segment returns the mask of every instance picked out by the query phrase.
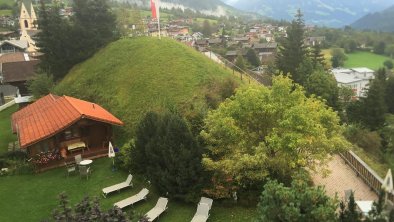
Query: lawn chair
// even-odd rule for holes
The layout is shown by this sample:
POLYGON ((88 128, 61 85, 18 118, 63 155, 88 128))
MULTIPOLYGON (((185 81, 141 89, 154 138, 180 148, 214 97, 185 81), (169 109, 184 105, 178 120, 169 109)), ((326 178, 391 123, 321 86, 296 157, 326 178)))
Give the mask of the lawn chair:
POLYGON ((133 185, 132 180, 132 176, 133 175, 129 174, 126 180, 126 181, 110 186, 102 189, 103 195, 106 199, 107 194, 108 194, 115 191, 119 191, 124 188, 128 187, 132 187, 133 185))
POLYGON ((67 177, 69 177, 69 174, 75 172, 76 172, 76 165, 72 163, 69 163, 65 162, 65 165, 67 173, 67 177))
POLYGON ((85 176, 86 176, 87 180, 89 176, 89 175, 91 172, 90 167, 84 166, 79 166, 80 177, 85 176))
POLYGON ((198 206, 196 213, 192 219, 191 222, 206 222, 209 216, 209 213, 210 209, 208 204, 204 203, 199 203, 198 206))
POLYGON ((166 198, 160 197, 157 202, 155 207, 153 208, 143 216, 148 219, 149 222, 151 222, 153 221, 161 215, 167 208, 168 199, 166 198))
POLYGON ((78 166, 82 160, 82 156, 83 155, 79 154, 75 156, 74 157, 75 161, 78 166))
POLYGON ((120 201, 114 204, 114 206, 119 208, 123 209, 123 208, 138 202, 144 199, 146 199, 146 197, 149 192, 149 190, 145 188, 143 188, 139 193, 135 195, 120 201))

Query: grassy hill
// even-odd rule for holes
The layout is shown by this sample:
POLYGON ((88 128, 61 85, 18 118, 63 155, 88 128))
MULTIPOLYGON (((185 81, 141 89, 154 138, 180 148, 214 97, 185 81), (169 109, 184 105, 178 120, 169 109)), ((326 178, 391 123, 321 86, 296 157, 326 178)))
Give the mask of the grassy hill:
POLYGON ((133 129, 143 115, 148 111, 152 110, 156 111, 175 107, 182 112, 187 112, 206 109, 206 99, 207 85, 215 84, 229 78, 236 78, 231 72, 218 65, 205 56, 185 45, 170 39, 140 38, 136 39, 124 39, 113 43, 103 49, 90 59, 85 62, 74 67, 66 77, 56 86, 55 93, 60 95, 64 94, 88 100, 100 104, 112 112, 126 123, 125 129, 129 132, 133 132, 133 129))

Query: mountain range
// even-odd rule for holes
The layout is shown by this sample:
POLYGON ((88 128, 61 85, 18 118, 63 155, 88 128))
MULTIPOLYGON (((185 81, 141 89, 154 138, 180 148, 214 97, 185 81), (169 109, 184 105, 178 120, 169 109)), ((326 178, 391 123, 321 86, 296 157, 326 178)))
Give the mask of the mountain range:
POLYGON ((393 4, 393 0, 222 0, 226 3, 236 8, 243 10, 255 12, 276 19, 291 20, 293 17, 297 9, 301 9, 304 15, 307 24, 313 24, 321 26, 340 27, 351 24, 365 15, 383 10, 387 8, 393 4))
POLYGON ((365 30, 370 30, 388 32, 394 32, 394 5, 380 12, 369 14, 358 20, 351 25, 353 28, 365 30))
MULTIPOLYGON (((232 7, 219 0, 160 0, 160 7, 168 9, 177 8, 184 10, 185 9, 189 9, 200 12, 207 15, 220 16, 236 15, 248 14, 232 7)), ((137 5, 143 7, 149 7, 150 1, 148 0, 114 0, 120 2, 126 2, 137 5)))

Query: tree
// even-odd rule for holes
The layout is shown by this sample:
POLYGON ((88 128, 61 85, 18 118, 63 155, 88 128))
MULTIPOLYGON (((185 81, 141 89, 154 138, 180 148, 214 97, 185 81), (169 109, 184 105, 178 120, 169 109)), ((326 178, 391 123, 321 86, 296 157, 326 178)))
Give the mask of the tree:
POLYGON ((242 71, 246 69, 246 65, 244 59, 242 55, 238 55, 235 62, 235 66, 237 66, 234 68, 240 72, 244 72, 242 71))
POLYGON ((99 49, 118 38, 118 34, 116 22, 116 18, 107 3, 107 0, 74 0, 73 3, 74 14, 72 18, 73 24, 73 40, 73 49, 76 56, 76 61, 80 62, 88 58, 98 51, 99 49))
POLYGON ((378 201, 374 201, 372 207, 371 211, 368 214, 368 220, 366 221, 377 222, 385 222, 387 221, 385 215, 383 215, 383 211, 385 206, 385 198, 386 194, 384 190, 380 190, 379 194, 378 201))
POLYGON ((376 78, 370 82, 370 85, 365 97, 360 98, 360 100, 349 106, 347 111, 350 122, 360 123, 367 127, 371 130, 375 130, 379 129, 384 125, 385 119, 385 115, 387 111, 387 106, 385 101, 386 97, 386 72, 384 68, 378 70, 376 78))
POLYGON ((139 171, 144 173, 157 187, 161 194, 168 194, 168 196, 188 201, 199 195, 199 188, 202 178, 202 167, 201 162, 202 154, 202 150, 184 120, 176 114, 168 113, 161 115, 154 113, 148 113, 138 126, 136 139, 135 150, 132 154, 132 159, 136 162, 135 166, 139 171))
POLYGON ((391 95, 394 95, 394 77, 392 76, 390 76, 387 80, 386 85, 385 100, 386 106, 387 104, 388 112, 394 114, 394 97, 391 95))
POLYGON ((336 213, 335 213, 337 206, 334 200, 331 200, 325 193, 324 187, 309 187, 305 181, 295 180, 292 182, 291 187, 285 187, 283 184, 276 181, 269 180, 264 186, 264 190, 261 195, 257 209, 258 213, 258 217, 257 221, 268 222, 275 222, 279 221, 286 222, 309 222, 316 221, 327 222, 336 221, 336 213))
POLYGON ((296 71, 299 67, 302 62, 307 55, 307 50, 304 44, 305 35, 304 32, 304 23, 303 16, 300 10, 298 10, 295 18, 290 25, 287 30, 287 37, 282 40, 276 59, 276 65, 279 70, 284 74, 291 74, 293 80, 297 83, 302 83, 301 79, 303 79, 302 74, 304 73, 299 73, 296 71))
POLYGON ((346 206, 346 202, 341 201, 340 206, 339 222, 361 222, 362 215, 361 213, 357 211, 357 206, 354 199, 354 194, 352 191, 351 193, 348 200, 347 199, 347 204, 346 206))
POLYGON ((307 98, 303 89, 299 85, 295 84, 287 77, 280 76, 274 78, 272 87, 253 86, 237 91, 235 95, 221 104, 218 109, 210 111, 204 122, 204 129, 201 133, 209 151, 202 161, 206 169, 233 178, 239 185, 248 185, 264 179, 270 174, 286 177, 290 175, 296 170, 304 167, 312 169, 319 165, 325 165, 328 155, 345 148, 348 144, 341 134, 343 129, 339 124, 339 119, 335 112, 327 108, 325 104, 316 98, 307 98))
POLYGON ((202 34, 206 37, 210 37, 212 33, 212 28, 210 22, 208 20, 204 20, 202 30, 202 34))
POLYGON ((327 105, 328 105, 338 111, 339 107, 338 99, 339 95, 339 89, 337 85, 337 83, 333 75, 327 73, 323 70, 317 70, 311 75, 310 75, 306 82, 305 87, 305 89, 308 95, 312 95, 313 94, 327 101, 327 105))
POLYGON ((40 66, 43 71, 53 74, 55 80, 61 79, 74 65, 83 61, 91 56, 104 46, 118 37, 116 27, 116 20, 105 0, 75 0, 73 5, 74 15, 69 19, 63 19, 59 14, 59 6, 55 4, 50 8, 47 8, 44 1, 42 0, 40 9, 38 22, 40 31, 38 37, 37 45, 42 53, 40 66))
POLYGON ((387 60, 382 64, 389 70, 393 69, 394 65, 392 60, 387 60))
POLYGON ((246 57, 249 63, 254 67, 256 67, 260 66, 260 60, 257 55, 255 51, 251 48, 249 48, 247 52, 246 57))
POLYGON ((331 50, 331 54, 332 56, 331 60, 332 64, 332 67, 336 68, 344 65, 344 63, 347 59, 347 57, 344 53, 342 49, 338 48, 335 48, 331 50))
POLYGON ((127 214, 123 212, 120 208, 112 208, 106 212, 101 210, 99 202, 97 198, 91 201, 89 197, 86 197, 79 203, 73 208, 69 206, 69 201, 67 196, 64 192, 59 195, 59 205, 53 212, 52 217, 53 221, 67 221, 71 222, 84 221, 112 222, 118 221, 122 221, 126 222, 131 221, 127 214))
POLYGON ((384 54, 386 47, 386 46, 385 42, 381 41, 380 41, 376 43, 375 42, 374 49, 374 53, 379 54, 384 54))
POLYGON ((315 44, 312 49, 311 57, 313 68, 316 69, 319 67, 317 66, 325 67, 325 60, 324 55, 321 50, 320 45, 321 44, 315 44))
POLYGON ((35 75, 33 79, 28 81, 28 84, 27 82, 29 92, 33 95, 33 97, 37 99, 50 93, 53 89, 54 85, 53 76, 49 74, 45 73, 39 73, 35 75))
POLYGON ((53 74, 54 78, 58 79, 62 78, 67 71, 74 65, 72 53, 74 53, 70 49, 70 44, 69 35, 71 32, 71 25, 59 15, 59 7, 56 5, 48 9, 44 2, 45 1, 41 1, 41 6, 39 12, 38 26, 40 31, 38 34, 37 46, 39 47, 39 51, 42 53, 40 65, 40 68, 44 71, 53 74))

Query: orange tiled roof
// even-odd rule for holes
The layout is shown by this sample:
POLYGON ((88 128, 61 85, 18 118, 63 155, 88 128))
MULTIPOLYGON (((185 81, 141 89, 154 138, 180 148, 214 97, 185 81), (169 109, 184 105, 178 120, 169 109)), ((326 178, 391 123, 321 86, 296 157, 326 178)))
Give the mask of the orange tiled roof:
POLYGON ((123 125, 123 122, 117 118, 100 106, 96 104, 71 97, 65 96, 60 97, 52 94, 49 94, 12 115, 12 128, 14 133, 18 133, 20 144, 22 148, 31 145, 49 137, 63 130, 79 120, 85 118, 116 125, 123 125))

